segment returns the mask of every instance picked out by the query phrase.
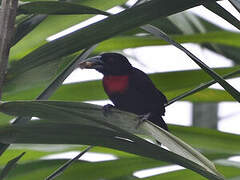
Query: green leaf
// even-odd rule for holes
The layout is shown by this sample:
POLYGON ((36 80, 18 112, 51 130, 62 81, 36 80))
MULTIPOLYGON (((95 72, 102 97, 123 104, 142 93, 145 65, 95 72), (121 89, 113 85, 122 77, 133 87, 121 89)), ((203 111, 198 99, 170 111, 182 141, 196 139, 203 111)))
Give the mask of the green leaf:
MULTIPOLYGON (((111 161, 100 162, 96 163, 83 162, 81 161, 76 163, 68 169, 68 171, 62 175, 59 179, 64 180, 75 180, 77 176, 83 179, 94 180, 101 178, 113 180, 117 180, 128 179, 126 180, 139 179, 135 177, 134 178, 133 173, 137 171, 151 168, 160 167, 165 167, 169 165, 155 160, 138 157, 134 158, 128 158, 111 161), (94 173, 91 172, 94 170, 94 173)), ((36 180, 41 180, 45 178, 50 171, 51 171, 65 161, 62 160, 43 160, 22 164, 9 175, 9 180, 16 180, 21 179, 28 180, 32 180, 32 176, 36 180)), ((168 180, 173 180, 177 177, 180 179, 192 180, 196 180, 203 179, 197 174, 188 170, 181 170, 177 171, 171 172, 157 175, 145 178, 142 180, 157 180, 161 179, 168 180)), ((221 172, 226 172, 226 178, 233 178, 239 176, 239 168, 236 167, 219 165, 217 167, 221 172)))
MULTIPOLYGON (((79 23, 83 22, 83 21, 88 19, 94 15, 49 15, 45 20, 22 40, 13 47, 12 48, 10 54, 10 60, 18 60, 25 56, 29 53, 42 45, 47 43, 46 39, 50 36, 51 36, 79 23)), ((126 2, 126 0, 122 0, 106 1, 103 4, 102 1, 96 0, 85 0, 83 1, 74 1, 74 3, 77 3, 84 6, 93 7, 98 9, 104 11, 118 5, 120 5, 126 2)))
POLYGON ((69 14, 96 14, 109 15, 109 14, 103 11, 93 8, 77 4, 78 3, 60 2, 62 1, 57 2, 51 1, 40 1, 36 2, 32 2, 24 4, 19 6, 18 11, 19 14, 23 13, 24 14, 62 14, 60 15, 69 14))
MULTIPOLYGON (((72 61, 60 74, 51 82, 49 86, 47 86, 44 90, 36 99, 48 99, 56 90, 63 82, 68 76, 75 68, 77 64, 88 56, 92 51, 95 47, 95 46, 92 47, 84 51, 78 56, 74 59, 72 61)), ((23 123, 28 121, 32 118, 30 117, 16 117, 12 123, 12 124, 21 123, 23 123)), ((9 145, 7 144, 1 144, 0 148, 1 154, 6 150, 9 145)))
MULTIPOLYGON (((65 124, 59 123, 51 123, 47 122, 41 123, 32 122, 27 125, 17 125, 13 127, 7 128, 1 128, 1 131, 4 131, 6 133, 0 135, 0 140, 9 143, 53 143, 76 144, 91 144, 108 147, 148 157, 179 164, 188 168, 194 169, 203 175, 213 179, 220 179, 222 178, 217 178, 204 170, 194 163, 180 157, 167 151, 165 152, 162 148, 160 151, 160 147, 156 147, 151 144, 146 142, 142 144, 134 139, 136 143, 125 142, 121 140, 117 139, 109 138, 115 136, 120 137, 123 135, 116 133, 112 134, 111 132, 98 128, 91 128, 87 126, 79 126, 75 124, 63 123, 65 124), (11 132, 16 133, 18 137, 12 137, 12 138, 8 136, 11 132)), ((131 138, 125 136, 123 138, 131 138)))
POLYGON ((9 161, 3 169, 0 174, 0 180, 3 180, 5 177, 6 179, 6 177, 13 168, 15 168, 17 161, 26 153, 24 152, 15 158, 9 161))
MULTIPOLYGON (((63 69, 57 76, 41 93, 36 99, 47 99, 55 92, 58 87, 62 85, 63 82, 75 68, 78 63, 89 56, 90 53, 94 50, 95 46, 93 46, 84 51, 78 56, 70 62, 68 66, 63 69)), ((12 123, 12 124, 19 123, 23 123, 28 121, 32 118, 30 117, 16 117, 12 123)), ((0 144, 0 150, 1 154, 8 148, 9 144, 0 144)))
MULTIPOLYGON (((17 156, 22 152, 26 152, 25 156, 19 161, 20 164, 35 161, 45 157, 49 155, 54 155, 72 151, 83 151, 88 146, 80 145, 66 145, 58 144, 60 145, 52 144, 12 144, 10 147, 4 154, 1 158, 0 164, 1 166, 5 165, 8 161, 10 156, 11 157, 17 156)), ((90 151, 93 152, 103 154, 111 154, 121 159, 124 158, 133 158, 138 157, 135 155, 120 151, 107 148, 99 147, 95 147, 90 151)), ((230 152, 215 152, 215 150, 217 151, 220 149, 213 149, 211 150, 200 148, 202 153, 209 159, 212 160, 227 158, 235 154, 236 153, 230 152)), ((187 135, 182 137, 187 141, 188 141, 188 139, 187 135)), ((228 138, 224 139, 223 143, 228 143, 227 139, 228 138)), ((170 129, 174 128, 176 126, 169 125, 170 129)), ((202 139, 204 139, 204 135, 203 137, 199 132, 198 136, 202 137, 202 139)), ((188 130, 186 130, 186 134, 188 134, 188 130)), ((191 129, 193 127, 187 127, 191 129)), ((204 129, 201 130, 204 132, 204 129)), ((184 133, 184 130, 181 132, 184 133)))
MULTIPOLYGON (((30 60, 25 60, 19 61, 11 65, 8 71, 7 78, 8 81, 12 81, 13 78, 17 79, 21 76, 25 75, 28 71, 32 71, 30 74, 37 73, 35 77, 41 78, 46 77, 50 78, 50 75, 46 76, 46 74, 52 74, 52 68, 48 68, 51 62, 56 66, 57 63, 61 64, 62 60, 54 59, 50 60, 44 59, 38 60, 32 59, 30 60), (43 64, 48 64, 46 69, 43 64), (50 73, 46 73, 47 69, 49 69, 50 73), (41 71, 44 71, 42 75, 40 75, 41 71), (42 65, 43 67, 37 67, 42 65)), ((145 46, 160 45, 166 44, 167 43, 158 38, 144 37, 118 37, 102 42, 96 49, 95 53, 105 51, 116 50, 120 50, 126 48, 145 46)), ((240 39, 238 38, 240 37, 237 33, 221 32, 211 33, 201 35, 201 34, 174 36, 174 39, 180 42, 206 42, 206 38, 210 42, 214 42, 226 44, 239 44, 240 39), (226 37, 223 41, 222 37, 226 37)), ((29 75, 26 77, 20 79, 29 79, 29 75)), ((38 81, 34 80, 33 82, 35 83, 38 81)), ((32 81, 27 80, 30 82, 32 81)), ((26 84, 27 82, 23 83, 26 84)), ((47 80, 42 80, 45 81, 47 80)))
MULTIPOLYGON (((102 42, 101 42, 95 52, 97 53, 106 51, 121 50, 128 48, 133 48, 145 46, 156 46, 165 45, 169 44, 165 41, 155 37, 145 36, 118 36, 102 42)), ((172 38, 180 43, 214 43, 222 45, 227 45, 235 47, 239 47, 240 38, 239 33, 230 32, 226 31, 219 31, 217 32, 210 32, 202 34, 202 33, 193 34, 187 35, 172 35, 171 38, 172 38), (222 38, 225 37, 227 38, 222 38)))
MULTIPOLYGON (((23 72, 19 74, 11 73, 7 74, 5 80, 3 91, 10 93, 18 93, 26 90, 36 88, 29 94, 34 94, 36 95, 31 98, 36 98, 54 79, 65 67, 73 58, 75 57, 72 56, 64 58, 56 59, 54 61, 46 62, 31 62, 32 69, 28 69, 28 71, 23 72), (40 89, 37 88, 42 88, 40 89)), ((24 62, 21 67, 19 65, 19 68, 26 66, 28 66, 28 63, 24 64, 24 62)))
MULTIPOLYGON (((128 176, 132 176, 135 171, 140 170, 147 168, 161 167, 168 164, 154 160, 141 157, 140 156, 132 158, 125 158, 112 161, 106 161, 102 162, 94 163, 79 161, 74 163, 59 179, 65 180, 75 180, 77 176, 83 179, 96 180, 100 178, 109 179, 120 177, 128 176), (91 172, 94 170, 94 173, 91 172)), ((26 180, 31 180, 31 177, 36 177, 35 180, 41 180, 45 178, 47 174, 64 162, 63 160, 40 160, 42 161, 37 161, 23 164, 18 166, 18 169, 16 169, 10 174, 9 179, 11 180, 19 178, 26 180)))
POLYGON ((143 155, 137 150, 141 149, 138 145, 143 147, 144 151, 144 156, 160 159, 169 162, 176 163, 193 170, 208 178, 222 179, 211 163, 201 155, 179 140, 176 140, 173 135, 166 134, 164 130, 158 129, 157 132, 155 127, 148 123, 147 127, 145 127, 146 123, 142 126, 143 128, 136 129, 138 122, 137 117, 133 114, 114 111, 107 117, 104 116, 101 109, 97 106, 81 103, 53 101, 40 101, 26 102, 14 102, 2 103, 0 106, 0 110, 3 112, 20 116, 32 116, 47 119, 49 120, 42 120, 25 124, 15 125, 11 127, 6 127, 6 130, 3 129, 4 134, 0 134, 0 138, 2 142, 11 141, 26 143, 77 143, 106 146, 112 148, 117 148, 140 155, 143 155), (154 137, 171 149, 173 144, 176 150, 174 152, 185 156, 183 157, 176 154, 166 151, 160 147, 152 144, 129 133, 139 132, 153 135, 148 129, 155 129, 155 132, 161 133, 161 136, 154 134, 154 137), (10 139, 8 130, 15 131, 19 128, 26 132, 22 133, 19 131, 13 139, 10 139), (152 156, 156 153, 150 151, 155 149, 154 147, 162 151, 162 156, 152 156), (66 136, 69 132, 70 130, 72 135, 78 135, 78 140, 72 137, 68 139, 71 136, 66 136), (55 138, 56 136, 61 130, 62 137, 55 138), (184 154, 178 149, 185 150, 184 154), (28 138, 31 133, 36 134, 28 138), (167 140, 169 144, 163 143, 167 140), (174 155, 175 156, 180 157, 179 161, 174 155), (37 126, 39 130, 35 130, 37 126), (74 132, 76 128, 78 132, 74 132), (41 132, 41 136, 37 135, 41 132), (33 137, 37 137, 34 141, 33 137), (49 137, 45 139, 47 135, 49 137), (117 142, 117 146, 114 142, 117 142), (51 129, 54 127, 55 130, 51 129))
MULTIPOLYGON (((44 90, 40 93, 36 99, 39 100, 45 100, 49 98, 62 84, 65 79, 69 76, 79 63, 80 62, 89 56, 90 53, 94 50, 96 46, 92 46, 84 51, 70 62, 56 77, 44 90)), ((13 123, 22 123, 30 120, 29 118, 23 117, 17 117, 13 123)))
MULTIPOLYGON (((26 62, 37 61, 42 60, 47 61, 71 54, 85 48, 114 36, 120 33, 131 29, 144 24, 152 20, 178 12, 201 4, 199 2, 192 0, 186 0, 186 2, 174 2, 177 3, 173 8, 172 2, 168 0, 162 0, 160 1, 150 1, 140 5, 133 8, 128 9, 120 13, 111 16, 103 20, 96 23, 90 25, 84 28, 74 32, 66 36, 48 43, 42 46, 26 56, 22 59, 26 62), (147 13, 141 13, 143 12, 149 12, 147 13), (118 23, 120 22, 126 22, 124 23, 118 23), (151 11, 148 10, 151 9, 151 11), (105 30, 108 29, 108 31, 105 30)), ((17 68, 11 70, 17 73, 25 71, 25 69, 22 70, 17 68)))
POLYGON ((65 79, 73 72, 80 62, 87 58, 95 48, 98 45, 95 45, 85 50, 79 55, 70 62, 62 71, 51 83, 37 98, 38 100, 47 99, 60 87, 65 79))

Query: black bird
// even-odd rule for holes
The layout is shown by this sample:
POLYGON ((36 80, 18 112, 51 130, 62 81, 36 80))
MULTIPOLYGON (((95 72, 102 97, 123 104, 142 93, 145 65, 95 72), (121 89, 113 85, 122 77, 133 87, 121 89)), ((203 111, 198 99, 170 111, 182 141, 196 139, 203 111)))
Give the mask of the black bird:
MULTIPOLYGON (((80 68, 95 69, 104 75, 103 80, 103 86, 105 91, 117 109, 134 113, 138 115, 144 115, 148 114, 148 119, 155 124, 168 131, 168 128, 162 117, 165 113, 165 109, 164 105, 167 101, 167 100, 163 93, 156 88, 153 83, 147 75, 139 69, 135 68, 131 65, 126 57, 120 54, 116 53, 104 53, 104 54, 90 58, 79 64, 80 68)), ((105 105, 104 109, 109 109, 112 105, 105 105)))

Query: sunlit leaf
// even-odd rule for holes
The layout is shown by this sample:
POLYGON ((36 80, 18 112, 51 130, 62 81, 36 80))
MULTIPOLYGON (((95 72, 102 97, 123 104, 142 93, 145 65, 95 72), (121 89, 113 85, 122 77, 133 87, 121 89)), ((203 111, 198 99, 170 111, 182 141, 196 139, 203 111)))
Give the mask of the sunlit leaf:
POLYGON ((35 16, 30 16, 22 22, 19 24, 17 26, 15 33, 14 40, 12 44, 12 46, 16 44, 18 42, 25 36, 30 32, 45 19, 47 18, 47 15, 33 15, 35 16))
POLYGON ((15 158, 9 161, 6 165, 2 170, 0 173, 0 180, 2 180, 6 178, 10 171, 14 168, 15 168, 16 164, 21 157, 25 154, 25 152, 21 154, 15 158))

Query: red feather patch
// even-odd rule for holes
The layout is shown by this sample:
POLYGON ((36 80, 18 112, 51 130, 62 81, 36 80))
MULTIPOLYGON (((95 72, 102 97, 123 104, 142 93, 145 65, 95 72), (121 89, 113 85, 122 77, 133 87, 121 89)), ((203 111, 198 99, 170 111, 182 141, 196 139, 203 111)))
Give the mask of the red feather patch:
POLYGON ((123 93, 128 87, 128 78, 130 78, 126 75, 118 76, 114 76, 108 75, 110 76, 104 76, 103 81, 103 85, 105 90, 107 94, 119 93, 123 93))

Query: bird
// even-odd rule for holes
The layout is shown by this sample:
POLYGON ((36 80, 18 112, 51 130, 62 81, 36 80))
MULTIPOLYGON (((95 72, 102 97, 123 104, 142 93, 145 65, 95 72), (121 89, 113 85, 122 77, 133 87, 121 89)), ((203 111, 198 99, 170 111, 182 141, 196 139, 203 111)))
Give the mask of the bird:
POLYGON ((132 66, 128 60, 125 56, 119 53, 110 52, 108 53, 104 53, 87 59, 79 64, 79 67, 83 69, 94 69, 103 74, 102 84, 105 92, 114 105, 108 104, 103 107, 104 110, 108 110, 111 108, 116 108, 120 110, 130 112, 140 116, 144 119, 147 117, 147 119, 156 125, 168 131, 168 127, 162 117, 165 115, 165 108, 164 104, 168 103, 165 95, 159 90, 155 86, 147 74, 140 70, 132 66))

